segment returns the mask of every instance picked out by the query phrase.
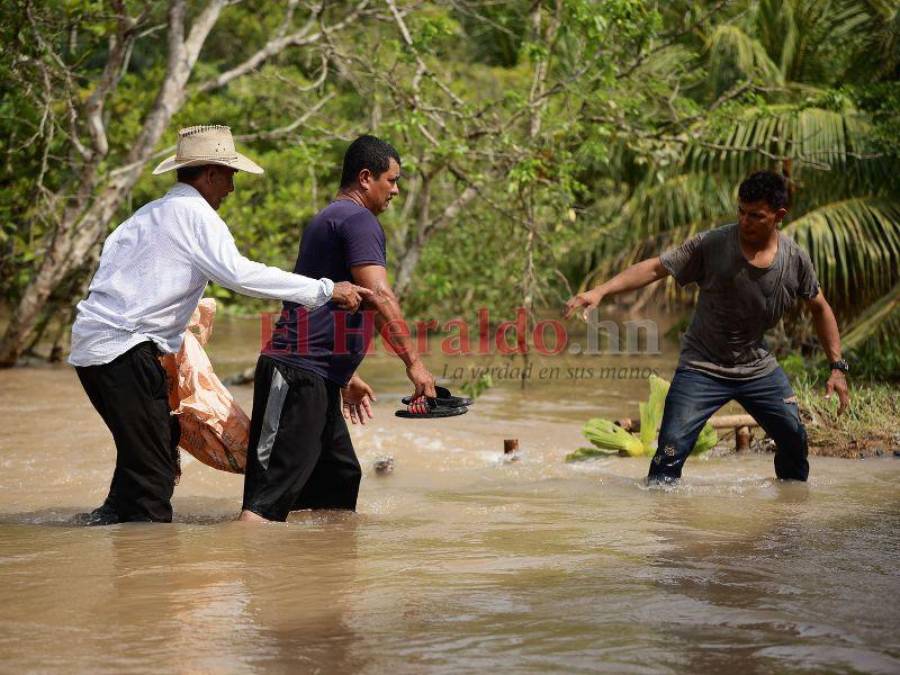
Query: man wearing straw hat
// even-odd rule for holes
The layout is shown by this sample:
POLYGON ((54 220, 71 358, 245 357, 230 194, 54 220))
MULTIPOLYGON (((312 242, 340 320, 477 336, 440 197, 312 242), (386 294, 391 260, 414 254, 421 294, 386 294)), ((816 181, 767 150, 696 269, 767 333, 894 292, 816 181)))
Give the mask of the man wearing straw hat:
POLYGON ((103 505, 80 519, 86 524, 99 525, 133 521, 171 522, 172 516, 171 498, 177 473, 178 421, 170 415, 165 374, 157 356, 178 351, 189 320, 210 280, 230 289, 254 297, 295 302, 312 309, 329 302, 354 312, 368 291, 347 282, 334 284, 330 279, 313 279, 248 260, 238 251, 227 225, 216 213, 224 198, 234 190, 233 175, 239 171, 262 175, 262 168, 236 151, 229 126, 192 126, 180 131, 175 155, 162 162, 153 173, 177 172, 177 183, 161 198, 145 205, 119 226, 105 241, 98 269, 91 282, 88 297, 78 305, 69 358, 90 400, 112 433, 116 446, 116 464, 108 495, 103 505))

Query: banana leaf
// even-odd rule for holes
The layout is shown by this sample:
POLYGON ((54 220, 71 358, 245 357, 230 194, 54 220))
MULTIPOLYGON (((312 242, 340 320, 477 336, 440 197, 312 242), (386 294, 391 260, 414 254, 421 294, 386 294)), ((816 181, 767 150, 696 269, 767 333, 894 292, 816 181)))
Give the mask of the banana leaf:
POLYGON ((670 386, 669 382, 652 374, 649 379, 650 392, 648 402, 639 404, 640 418, 640 438, 647 456, 652 456, 655 452, 655 442, 657 438, 664 410, 666 396, 670 386))
POLYGON ((613 456, 617 455, 617 451, 608 449, 603 449, 595 447, 580 447, 573 452, 566 455, 565 462, 574 462, 583 461, 613 456))
POLYGON ((645 454, 643 445, 639 439, 607 419, 593 418, 584 425, 582 431, 585 437, 595 446, 600 449, 613 451, 630 456, 641 456, 645 454))

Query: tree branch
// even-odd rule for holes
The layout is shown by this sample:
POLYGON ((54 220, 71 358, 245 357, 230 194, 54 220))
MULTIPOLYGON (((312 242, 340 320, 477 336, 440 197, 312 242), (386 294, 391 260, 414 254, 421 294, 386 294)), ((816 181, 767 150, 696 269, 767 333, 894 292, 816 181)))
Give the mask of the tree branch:
POLYGON ((110 93, 114 91, 122 77, 125 64, 130 52, 130 46, 136 38, 135 27, 141 22, 141 17, 134 19, 128 16, 122 2, 119 0, 113 3, 117 13, 117 30, 109 39, 110 49, 104 68, 95 88, 85 102, 84 111, 89 133, 93 142, 94 152, 100 157, 106 157, 109 148, 103 116, 105 102, 110 93))
POLYGON ((242 63, 216 77, 199 84, 194 91, 201 93, 206 93, 222 87, 234 80, 255 70, 266 61, 290 46, 301 46, 313 44, 319 41, 329 32, 341 30, 358 19, 372 0, 361 0, 352 12, 338 22, 326 29, 322 27, 317 33, 309 34, 316 24, 316 19, 324 9, 324 4, 317 8, 308 22, 299 30, 287 35, 278 36, 269 41, 260 49, 242 63))
POLYGON ((288 135, 302 125, 309 119, 323 108, 326 103, 333 99, 335 95, 332 91, 324 96, 312 107, 306 111, 299 117, 287 125, 266 131, 235 136, 235 140, 243 142, 249 142, 259 140, 273 140, 288 135))

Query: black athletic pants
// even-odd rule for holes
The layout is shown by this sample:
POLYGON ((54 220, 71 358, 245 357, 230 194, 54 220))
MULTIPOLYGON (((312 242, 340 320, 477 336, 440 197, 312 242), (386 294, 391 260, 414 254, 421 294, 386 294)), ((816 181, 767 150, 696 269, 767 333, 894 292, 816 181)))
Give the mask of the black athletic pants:
POLYGON ((116 514, 119 522, 140 521, 172 522, 171 498, 174 488, 178 464, 179 423, 176 417, 171 416, 168 400, 166 374, 158 359, 159 353, 155 345, 150 341, 139 344, 107 364, 75 368, 80 380, 93 405, 112 433, 116 447, 116 464, 108 496, 102 508, 116 514))
POLYGON ((255 374, 254 397, 244 490, 243 507, 269 520, 284 521, 290 511, 305 509, 338 509, 355 510, 361 476, 361 471, 341 409, 340 387, 316 374, 281 363, 263 355, 259 358, 255 374))

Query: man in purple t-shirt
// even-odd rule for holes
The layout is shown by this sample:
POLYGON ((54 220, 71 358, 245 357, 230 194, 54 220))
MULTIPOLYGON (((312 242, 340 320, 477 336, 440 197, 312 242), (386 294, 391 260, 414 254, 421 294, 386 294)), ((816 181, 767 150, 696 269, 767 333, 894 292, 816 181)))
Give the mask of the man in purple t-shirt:
POLYGON ((404 322, 401 308, 387 281, 385 236, 377 217, 399 192, 400 157, 392 145, 367 134, 355 140, 345 152, 340 190, 335 200, 313 217, 303 234, 295 272, 340 281, 351 281, 372 291, 368 307, 374 311, 357 314, 344 311, 330 303, 311 311, 295 303, 285 302, 282 316, 275 326, 273 337, 260 356, 257 366, 241 521, 284 520, 292 509, 355 509, 361 472, 342 412, 356 422, 371 417, 370 401, 374 399, 372 389, 355 374, 376 328, 380 329, 395 353, 405 362, 407 376, 415 387, 414 396, 435 396, 434 377, 424 366, 407 331, 388 331, 404 322))

